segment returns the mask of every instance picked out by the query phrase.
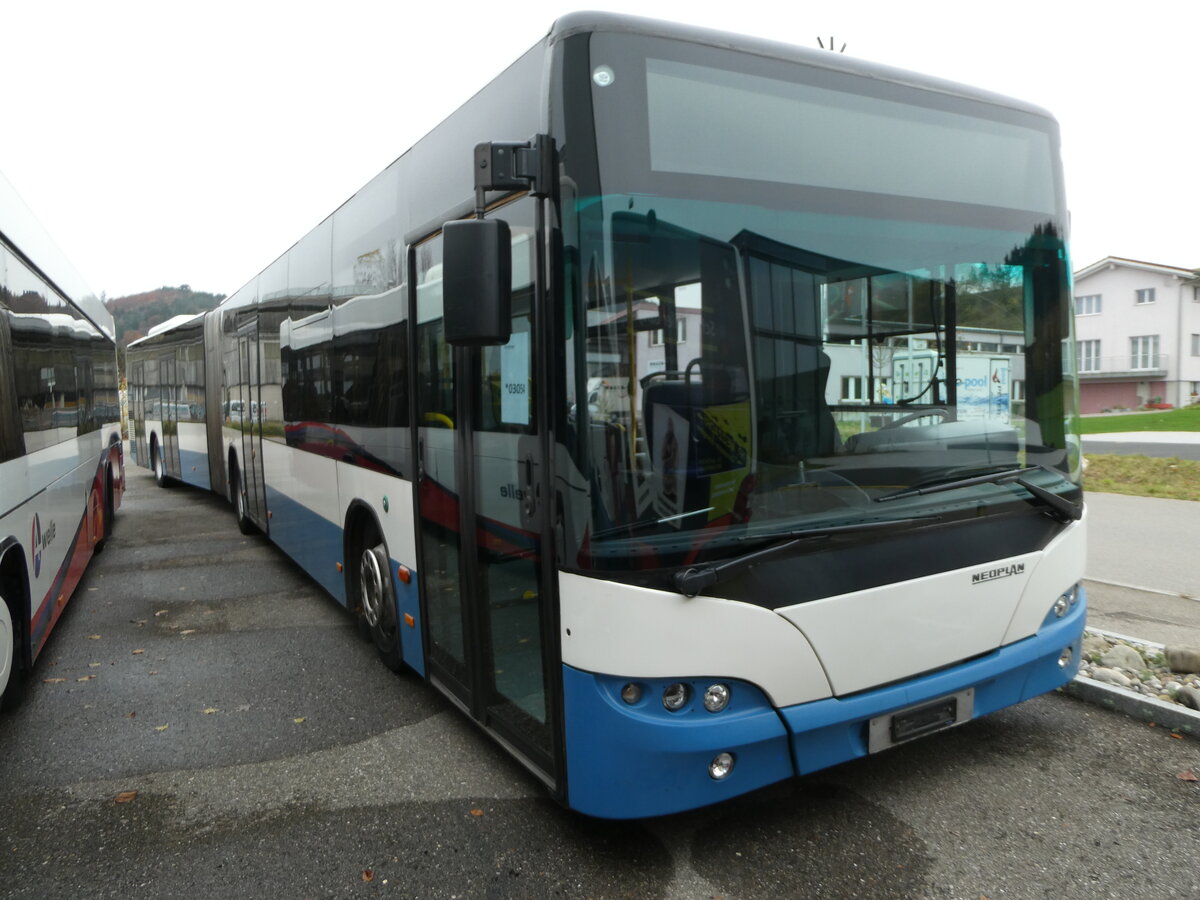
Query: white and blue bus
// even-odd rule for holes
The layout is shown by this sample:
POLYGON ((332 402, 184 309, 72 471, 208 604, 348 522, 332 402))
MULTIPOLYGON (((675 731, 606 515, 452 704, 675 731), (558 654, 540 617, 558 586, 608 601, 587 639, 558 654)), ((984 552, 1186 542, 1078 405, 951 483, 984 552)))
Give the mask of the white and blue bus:
POLYGON ((35 661, 93 557, 110 534, 124 485, 116 350, 112 315, 86 286, 8 182, 0 176, 0 707, 7 709, 19 704, 35 661))
POLYGON ((1077 671, 1084 618, 1084 532, 1064 196, 1056 121, 1037 106, 820 51, 622 16, 579 13, 560 19, 539 43, 214 311, 140 341, 128 354, 138 460, 159 474, 226 494, 243 530, 261 530, 362 621, 388 665, 413 668, 540 777, 560 802, 595 817, 641 817, 702 806, 951 727, 1058 687, 1077 671), (979 334, 1004 335, 981 366, 979 334), (1009 372, 1020 372, 1020 403, 1010 401, 1009 372))

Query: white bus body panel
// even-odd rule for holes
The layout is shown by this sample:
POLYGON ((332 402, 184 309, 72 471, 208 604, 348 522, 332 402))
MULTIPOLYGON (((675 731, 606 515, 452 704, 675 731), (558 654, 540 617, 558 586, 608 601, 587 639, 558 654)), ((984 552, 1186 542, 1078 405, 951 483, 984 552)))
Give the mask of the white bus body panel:
POLYGON ((991 651, 1037 632, 1056 598, 1083 577, 1084 527, 1074 523, 1044 550, 938 574, 781 608, 777 611, 805 634, 821 660, 835 695, 849 694, 932 671, 991 651), (1012 572, 975 583, 976 575, 991 572, 1012 572))
POLYGON ((1043 623, 1050 607, 1057 598, 1083 578, 1086 567, 1087 543, 1087 510, 1085 505, 1083 518, 1059 534, 1042 552, 1042 559, 1030 575, 1023 594, 1003 641, 1006 645, 1033 635, 1043 623))
MULTIPOLYGON (((265 482, 269 489, 279 492, 308 511, 340 527, 344 521, 339 515, 337 490, 337 462, 332 458, 294 449, 274 440, 264 440, 262 444, 263 468, 265 482)), ((239 465, 246 465, 241 459, 241 445, 235 447, 239 457, 239 465)), ((226 429, 236 435, 237 431, 226 429)))
POLYGON ((375 512, 391 558, 415 570, 417 561, 413 516, 414 502, 412 483, 390 474, 373 471, 359 466, 338 462, 337 467, 337 481, 339 500, 339 525, 344 524, 351 504, 357 500, 366 504, 375 512), (383 509, 386 497, 387 509, 383 509))
POLYGON ((758 685, 778 707, 830 697, 831 690, 816 654, 803 635, 787 620, 768 609, 745 603, 706 597, 687 598, 681 594, 616 583, 559 572, 562 657, 565 664, 585 671, 648 678, 681 678, 703 676, 741 679, 758 685))
POLYGON ((1087 531, 1081 521, 1066 528, 1044 550, 907 581, 770 610, 750 604, 707 597, 688 598, 676 593, 619 584, 567 573, 559 575, 563 662, 588 672, 650 678, 724 677, 748 680, 764 690, 778 707, 871 689, 954 664, 1036 634, 1056 598, 1083 577, 1087 531), (999 570, 1013 572, 972 583, 976 575, 999 570))

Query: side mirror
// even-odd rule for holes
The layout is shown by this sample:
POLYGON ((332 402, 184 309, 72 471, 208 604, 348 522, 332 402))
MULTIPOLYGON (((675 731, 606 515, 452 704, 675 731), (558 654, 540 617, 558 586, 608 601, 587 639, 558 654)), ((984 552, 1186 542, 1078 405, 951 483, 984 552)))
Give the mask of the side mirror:
POLYGON ((511 250, 510 229, 505 221, 497 219, 473 219, 447 223, 443 229, 443 291, 445 340, 453 346, 490 346, 507 344, 511 335, 511 250))

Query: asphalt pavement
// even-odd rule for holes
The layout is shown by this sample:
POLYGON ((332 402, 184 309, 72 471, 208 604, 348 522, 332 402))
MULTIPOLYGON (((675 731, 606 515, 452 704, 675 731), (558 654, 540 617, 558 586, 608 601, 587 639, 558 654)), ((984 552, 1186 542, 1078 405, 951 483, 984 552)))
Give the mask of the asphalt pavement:
POLYGON ((1200 646, 1200 557, 1197 553, 1197 537, 1200 533, 1200 502, 1088 492, 1085 496, 1088 513, 1088 558, 1085 575, 1089 604, 1089 626, 1156 643, 1200 646))
MULTIPOLYGON (((90 568, 40 659, 25 706, 0 720, 0 898, 91 898, 497 897, 822 898, 1025 898, 1153 900, 1200 896, 1200 832, 1195 828, 1200 742, 1054 692, 940 734, 692 813, 635 822, 594 821, 556 807, 535 780, 427 684, 386 670, 344 611, 263 538, 239 535, 228 503, 189 488, 157 489, 144 469, 130 469, 130 487, 106 552, 90 568)), ((1116 527, 1143 528, 1111 495, 1089 496, 1093 541, 1116 527)), ((1182 521, 1156 509, 1147 520, 1163 529, 1195 527, 1185 504, 1182 521)), ((1143 613, 1159 618, 1165 593, 1137 589, 1152 598, 1143 613)), ((1153 535, 1124 543, 1173 552, 1153 535)), ((1153 571, 1118 574, 1154 583, 1153 571)), ((1110 585, 1092 581, 1093 598, 1110 585)), ((1093 566, 1112 551, 1093 552, 1093 566)))

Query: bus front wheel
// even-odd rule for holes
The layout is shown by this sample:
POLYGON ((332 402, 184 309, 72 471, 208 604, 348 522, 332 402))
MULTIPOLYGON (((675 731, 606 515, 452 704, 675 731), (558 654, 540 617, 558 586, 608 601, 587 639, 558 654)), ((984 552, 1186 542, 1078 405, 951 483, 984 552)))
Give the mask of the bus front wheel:
POLYGON ((393 671, 400 671, 402 664, 395 594, 391 580, 389 559, 386 548, 374 526, 367 526, 359 542, 356 591, 361 607, 361 613, 382 661, 393 671))

